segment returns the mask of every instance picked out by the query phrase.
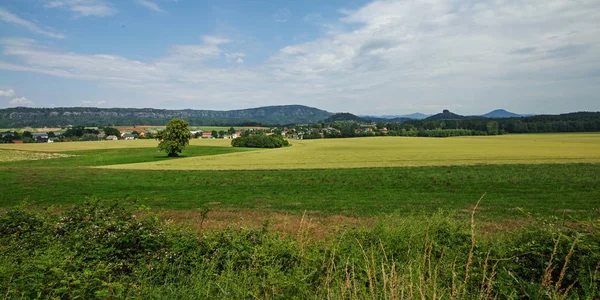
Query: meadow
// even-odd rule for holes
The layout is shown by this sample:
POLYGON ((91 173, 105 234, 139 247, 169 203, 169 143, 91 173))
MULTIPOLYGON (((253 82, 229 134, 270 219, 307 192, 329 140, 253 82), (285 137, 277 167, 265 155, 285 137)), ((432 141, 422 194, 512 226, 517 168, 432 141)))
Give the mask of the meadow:
POLYGON ((539 134, 537 135, 511 135, 497 136, 442 138, 384 137, 339 139, 301 140, 290 140, 293 146, 282 149, 266 150, 240 154, 236 153, 227 155, 195 157, 186 159, 113 166, 109 168, 148 170, 264 170, 287 169, 322 169, 429 166, 497 164, 598 163, 600 159, 600 134, 539 134))
POLYGON ((598 298, 600 289, 600 134, 544 134, 434 139, 398 137, 293 141, 290 148, 263 150, 229 147, 230 140, 193 140, 180 158, 170 158, 156 149, 156 140, 30 144, 0 144, 0 157, 19 157, 0 161, 0 273, 0 292, 7 298, 51 297, 66 298, 215 298, 454 299, 533 298, 537 299, 598 298))
POLYGON ((63 155, 68 157, 32 161, 28 160, 0 162, 0 181, 6 188, 0 196, 2 206, 10 206, 25 200, 38 205, 68 205, 81 202, 87 197, 110 199, 132 198, 156 208, 179 210, 199 209, 209 206, 216 211, 232 209, 282 211, 298 214, 307 211, 320 215, 373 216, 395 211, 407 214, 415 212, 434 212, 439 209, 468 211, 481 194, 488 192, 481 216, 499 220, 505 218, 526 218, 529 214, 589 219, 597 217, 600 212, 600 134, 550 134, 546 135, 517 135, 493 137, 469 137, 442 139, 420 138, 371 138, 307 141, 292 140, 292 147, 269 150, 234 148, 229 146, 230 140, 208 139, 193 139, 180 158, 168 158, 156 149, 156 140, 54 143, 48 144, 2 144, 0 150, 31 154, 63 155))

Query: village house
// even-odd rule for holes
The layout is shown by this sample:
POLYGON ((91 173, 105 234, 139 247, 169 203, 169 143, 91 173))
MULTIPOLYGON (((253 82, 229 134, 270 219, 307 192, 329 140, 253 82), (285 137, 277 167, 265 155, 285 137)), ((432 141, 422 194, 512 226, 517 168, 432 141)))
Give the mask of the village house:
POLYGON ((135 134, 130 133, 126 133, 122 135, 122 139, 127 140, 134 140, 138 138, 134 135, 135 134))
POLYGON ((208 131, 204 132, 202 132, 202 136, 200 137, 205 138, 212 138, 212 133, 208 131))
POLYGON ((9 137, 13 137, 14 135, 14 133, 12 132, 0 132, 0 138, 9 137))
POLYGON ((242 132, 240 131, 236 131, 236 132, 232 134, 231 138, 234 139, 241 136, 242 132))
POLYGON ((32 138, 38 143, 44 143, 48 141, 48 134, 46 133, 32 133, 32 138))
POLYGON ((118 137, 114 135, 110 135, 106 137, 106 140, 118 140, 118 137))

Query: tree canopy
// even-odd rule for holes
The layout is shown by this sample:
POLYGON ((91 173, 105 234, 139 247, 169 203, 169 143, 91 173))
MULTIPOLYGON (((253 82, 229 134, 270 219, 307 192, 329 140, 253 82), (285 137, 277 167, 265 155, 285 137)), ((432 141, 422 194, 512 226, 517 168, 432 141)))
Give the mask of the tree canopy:
POLYGON ((117 128, 109 127, 105 127, 103 130, 106 135, 111 135, 120 136, 120 132, 117 128))
POLYGON ((158 149, 167 153, 171 157, 177 157, 189 143, 191 136, 189 129, 189 125, 187 121, 178 118, 174 118, 167 123, 166 129, 157 133, 156 138, 159 142, 158 149))
POLYGON ((288 141, 284 139, 281 135, 270 135, 258 134, 256 135, 242 136, 232 140, 232 146, 235 147, 265 148, 276 148, 285 147, 290 145, 288 141))

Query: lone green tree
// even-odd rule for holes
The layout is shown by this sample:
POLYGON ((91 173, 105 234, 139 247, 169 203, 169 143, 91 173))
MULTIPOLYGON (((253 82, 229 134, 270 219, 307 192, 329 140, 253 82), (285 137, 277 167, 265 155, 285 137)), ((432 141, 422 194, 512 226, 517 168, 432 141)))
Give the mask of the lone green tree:
POLYGON ((188 122, 182 119, 174 118, 167 123, 166 129, 157 133, 156 138, 159 142, 158 149, 167 153, 169 157, 177 157, 182 151, 189 143, 191 136, 188 126, 189 126, 188 122))

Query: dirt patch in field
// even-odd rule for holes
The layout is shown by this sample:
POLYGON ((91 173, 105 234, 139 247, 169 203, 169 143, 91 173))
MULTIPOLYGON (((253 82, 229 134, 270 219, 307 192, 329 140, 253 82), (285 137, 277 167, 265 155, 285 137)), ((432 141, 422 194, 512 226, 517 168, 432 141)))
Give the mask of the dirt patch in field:
POLYGON ((480 206, 477 207, 477 208, 474 206, 476 205, 469 205, 465 208, 460 210, 463 212, 471 214, 473 211, 474 209, 475 211, 475 213, 477 213, 483 211, 490 210, 491 208, 480 206), (477 209, 475 210, 475 208, 477 209))
POLYGON ((293 214, 282 211, 263 211, 239 209, 212 209, 204 220, 200 211, 179 211, 171 210, 158 212, 161 218, 169 219, 176 224, 183 224, 197 230, 202 229, 224 229, 232 224, 244 228, 259 229, 266 225, 269 230, 279 232, 285 235, 290 235, 294 236, 301 235, 315 239, 321 239, 330 236, 335 233, 339 232, 345 228, 366 227, 373 226, 376 221, 376 217, 352 217, 341 215, 323 215, 316 212, 307 212, 303 214, 293 214))
POLYGON ((479 222, 476 221, 476 225, 480 230, 481 233, 485 235, 492 235, 499 232, 510 232, 515 231, 521 228, 532 224, 535 221, 531 218, 516 218, 514 219, 505 219, 504 221, 500 222, 481 221, 479 222))

